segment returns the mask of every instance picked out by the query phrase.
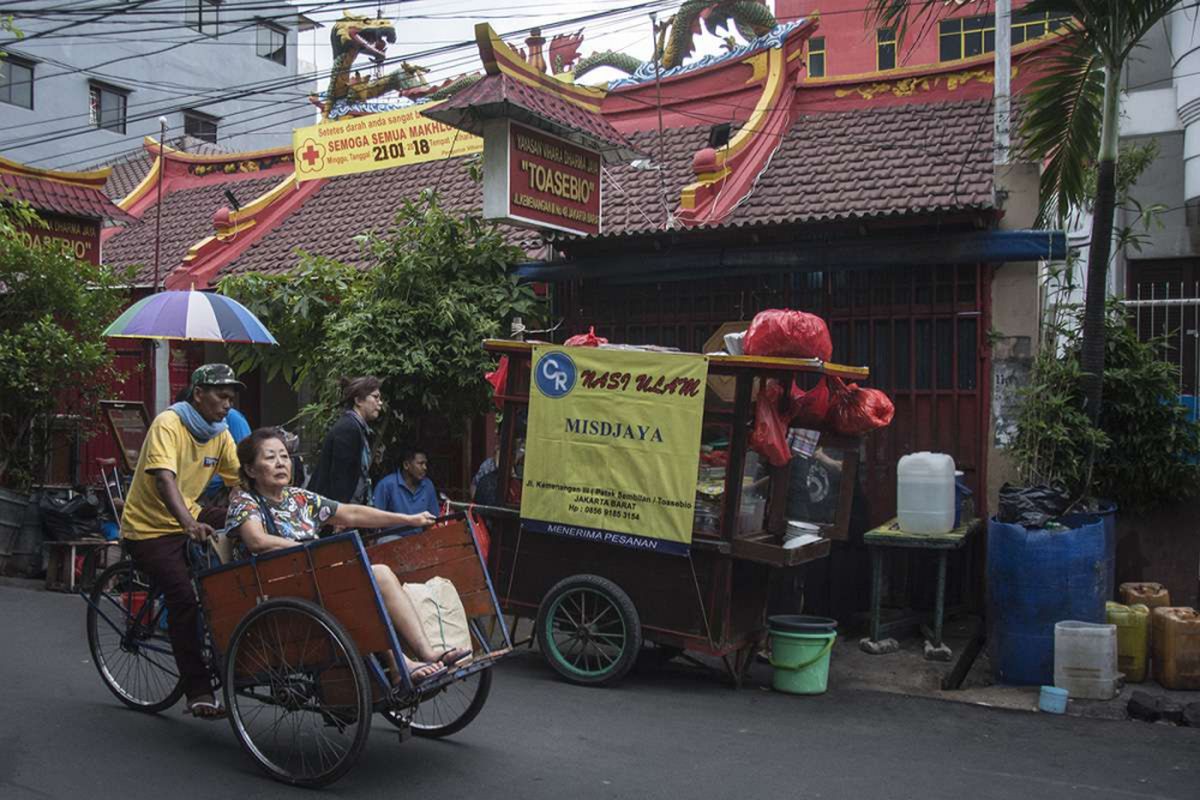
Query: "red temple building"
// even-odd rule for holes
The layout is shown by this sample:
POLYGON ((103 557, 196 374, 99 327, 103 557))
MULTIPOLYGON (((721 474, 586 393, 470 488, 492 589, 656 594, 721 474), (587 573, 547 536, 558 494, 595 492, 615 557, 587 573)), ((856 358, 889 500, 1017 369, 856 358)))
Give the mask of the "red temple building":
MULTIPOLYGON (((836 42, 862 35, 863 14, 837 14, 824 2, 823 16, 794 18, 723 54, 658 71, 642 65, 628 76, 595 88, 528 57, 546 41, 534 35, 523 53, 480 26, 481 72, 428 116, 450 125, 469 127, 467 109, 503 109, 511 118, 536 120, 555 135, 605 146, 617 155, 603 167, 602 231, 586 238, 512 228, 511 237, 530 255, 517 274, 547 284, 564 337, 592 326, 613 341, 700 349, 718 327, 772 307, 802 307, 829 320, 837 361, 872 367, 871 383, 895 399, 896 421, 871 439, 864 467, 867 520, 877 523, 893 505, 897 457, 920 449, 950 452, 981 496, 1002 477, 1003 461, 994 448, 1010 423, 993 397, 994 369, 1008 377, 1036 329, 1036 260, 1062 254, 1062 237, 1028 230, 1036 203, 1037 165, 997 173, 992 166, 992 56, 985 52, 942 63, 931 50, 922 69, 862 70, 836 42), (826 42, 825 76, 813 77, 814 39, 826 42)), ((435 185, 449 209, 479 210, 482 189, 468 177, 465 155, 379 171, 296 183, 291 148, 251 153, 186 153, 147 140, 145 156, 115 167, 107 190, 136 221, 106 233, 104 260, 117 266, 140 264, 139 287, 150 287, 158 177, 162 176, 162 270, 167 288, 212 289, 224 276, 291 269, 300 250, 367 265, 353 238, 365 230, 384 230, 399 203, 435 185)), ((440 485, 462 488, 483 454, 483 436, 441 440, 432 427, 425 437, 437 443, 440 485)), ((281 423, 294 414, 296 400, 285 387, 251 377, 243 408, 253 424, 281 423)), ((1039 57, 1061 39, 1052 32, 1013 49, 1014 94, 1036 77, 1039 57)), ((170 389, 183 382, 192 365, 220 353, 175 346, 169 357, 170 389)), ((780 2, 782 15, 800 13, 808 3, 780 2)), ((153 410, 154 392, 144 383, 141 396, 153 410)))

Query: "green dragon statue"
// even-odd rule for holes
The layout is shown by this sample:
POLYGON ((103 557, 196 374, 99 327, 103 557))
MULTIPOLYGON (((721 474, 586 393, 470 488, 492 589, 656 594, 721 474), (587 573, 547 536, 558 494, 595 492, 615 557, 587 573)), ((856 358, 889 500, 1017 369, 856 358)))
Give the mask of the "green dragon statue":
MULTIPOLYGON (((748 40, 769 32, 778 24, 775 17, 763 0, 686 0, 675 15, 659 25, 656 48, 661 57, 660 69, 668 70, 681 65, 694 51, 694 37, 701 32, 701 19, 715 27, 725 27, 731 19, 732 25, 742 37, 748 40)), ((574 77, 577 81, 585 74, 600 67, 607 66, 632 74, 644 65, 642 61, 623 53, 609 50, 584 57, 574 68, 574 77)), ((726 45, 732 48, 734 41, 732 36, 727 36, 726 45)))
POLYGON ((329 88, 324 98, 309 97, 327 117, 336 104, 343 102, 363 102, 392 91, 406 92, 424 87, 426 69, 403 61, 400 69, 381 77, 367 80, 352 72, 354 64, 360 55, 366 55, 379 65, 385 61, 387 45, 396 41, 395 27, 392 22, 344 12, 344 17, 333 25, 330 36, 334 57, 330 73, 329 88))
MULTIPOLYGON (((360 54, 369 57, 378 66, 385 62, 387 45, 396 41, 395 27, 391 21, 344 12, 344 17, 332 26, 331 41, 334 57, 330 73, 329 89, 324 97, 309 97, 327 118, 337 105, 364 102, 394 91, 411 100, 420 101, 447 99, 479 81, 482 76, 477 73, 460 75, 430 86, 425 79, 426 69, 404 62, 399 70, 375 79, 365 79, 352 69, 360 54)), ((679 67, 694 51, 694 37, 702 31, 702 19, 711 29, 722 28, 736 29, 747 40, 770 32, 776 25, 776 19, 763 0, 685 0, 675 15, 658 26, 656 46, 662 70, 679 67)), ((526 41, 528 50, 517 48, 524 58, 537 69, 576 81, 594 69, 608 65, 631 75, 646 63, 624 53, 608 50, 579 59, 578 52, 584 32, 557 35, 549 42, 535 29, 526 41)), ((735 43, 729 34, 726 45, 732 49, 735 43)))

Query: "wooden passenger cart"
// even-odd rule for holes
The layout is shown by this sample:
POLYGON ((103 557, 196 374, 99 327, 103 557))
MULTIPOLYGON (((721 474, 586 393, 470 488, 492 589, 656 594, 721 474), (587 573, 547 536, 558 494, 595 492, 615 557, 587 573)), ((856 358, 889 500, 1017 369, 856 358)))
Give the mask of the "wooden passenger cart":
MULTIPOLYGON (((366 742, 374 711, 406 733, 441 738, 462 729, 478 715, 490 692, 494 662, 510 650, 508 634, 500 619, 504 646, 493 648, 477 626, 478 618, 499 617, 499 608, 470 523, 459 516, 414 536, 372 545, 356 532, 338 535, 195 573, 207 635, 207 656, 220 675, 230 721, 241 746, 269 776, 291 785, 320 786, 338 779, 353 766, 366 742), (399 638, 386 612, 370 564, 390 565, 402 582, 422 582, 437 575, 453 582, 471 622, 474 656, 441 676, 415 686, 404 666, 399 638)), ((106 684, 126 706, 153 713, 177 704, 183 691, 165 631, 164 606, 156 588, 126 560, 112 566, 98 579, 88 598, 88 632, 93 658, 106 684)))
MULTIPOLYGON (((608 684, 620 680, 633 665, 644 643, 654 643, 669 657, 687 651, 720 658, 734 683, 739 685, 764 635, 768 587, 772 569, 800 565, 829 555, 832 540, 846 538, 861 441, 821 431, 808 435, 816 450, 781 467, 771 467, 748 450, 747 441, 753 425, 755 393, 767 378, 778 379, 787 390, 797 380, 804 386, 821 373, 852 379, 865 379, 868 370, 803 359, 711 356, 704 416, 705 439, 725 440, 728 454, 723 481, 700 481, 717 516, 706 525, 698 514, 688 557, 638 551, 606 544, 525 531, 519 520, 520 468, 529 393, 532 344, 491 339, 484 344, 488 352, 510 358, 506 383, 498 394, 503 410, 499 467, 506 507, 494 516, 489 564, 504 613, 534 619, 534 635, 548 664, 565 679, 579 684, 608 684), (788 517, 806 519, 818 525, 821 539, 793 549, 783 546, 788 517), (747 502, 758 501, 765 494, 765 514, 747 513, 747 502), (807 501, 820 494, 818 503, 796 502, 807 490, 807 501)), ((698 492, 698 506, 706 501, 698 492)))

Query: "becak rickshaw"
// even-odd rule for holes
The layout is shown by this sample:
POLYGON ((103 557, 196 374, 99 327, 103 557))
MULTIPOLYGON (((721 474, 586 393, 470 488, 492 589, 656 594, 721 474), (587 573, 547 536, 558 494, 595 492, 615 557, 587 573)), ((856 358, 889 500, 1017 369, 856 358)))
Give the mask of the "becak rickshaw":
MULTIPOLYGON (((409 734, 440 738, 461 730, 478 715, 490 693, 493 665, 512 648, 470 519, 455 513, 418 535, 375 544, 375 536, 345 533, 223 565, 194 569, 194 580, 202 604, 207 658, 220 680, 230 723, 243 749, 271 778, 294 785, 323 787, 350 771, 365 745, 376 711, 399 730, 401 742, 409 734), (370 564, 388 564, 402 582, 421 583, 438 576, 453 582, 469 621, 473 656, 437 678, 414 685, 402 658, 400 641, 382 601, 370 564), (482 617, 499 617, 501 645, 494 648, 478 624, 482 617), (398 683, 389 678, 385 664, 389 652, 400 671, 398 683)), ((87 631, 92 658, 106 685, 122 703, 141 712, 156 713, 175 705, 183 695, 165 625, 166 606, 155 586, 127 559, 102 572, 88 594, 87 631)))

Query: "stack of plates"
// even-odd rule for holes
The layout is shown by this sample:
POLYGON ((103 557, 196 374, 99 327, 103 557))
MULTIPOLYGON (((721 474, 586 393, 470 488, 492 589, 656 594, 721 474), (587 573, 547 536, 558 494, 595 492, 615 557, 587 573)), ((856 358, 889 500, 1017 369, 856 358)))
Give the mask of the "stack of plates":
POLYGON ((795 520, 788 520, 787 529, 785 533, 783 547, 787 549, 794 549, 818 541, 823 538, 820 534, 821 529, 817 524, 795 520))

